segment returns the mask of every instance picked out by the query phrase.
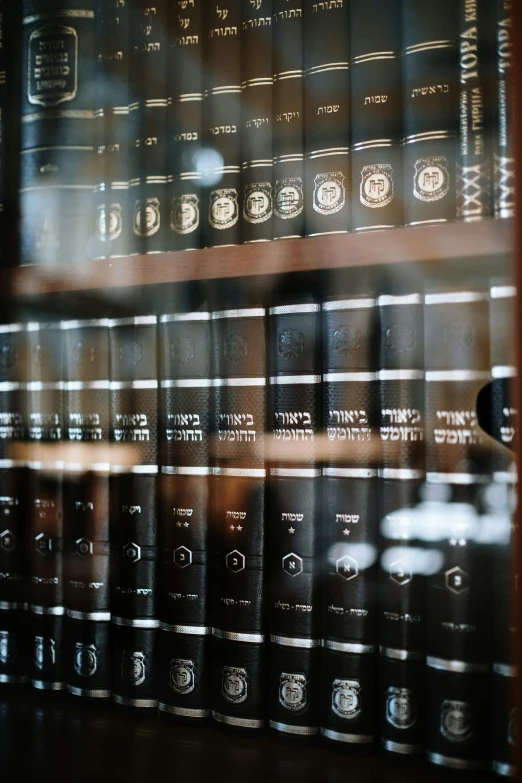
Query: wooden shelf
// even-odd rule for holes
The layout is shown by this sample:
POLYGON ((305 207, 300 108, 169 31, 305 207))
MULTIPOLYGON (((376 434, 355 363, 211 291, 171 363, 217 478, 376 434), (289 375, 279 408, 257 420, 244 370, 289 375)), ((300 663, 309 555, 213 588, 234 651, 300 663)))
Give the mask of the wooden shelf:
POLYGON ((238 277, 351 267, 364 267, 405 262, 434 262, 453 259, 466 259, 512 253, 513 220, 488 219, 475 223, 451 223, 443 225, 401 228, 364 234, 344 234, 274 242, 116 258, 89 262, 85 264, 42 266, 30 265, 4 271, 3 289, 16 296, 28 296, 45 293, 170 283, 195 280, 238 277))

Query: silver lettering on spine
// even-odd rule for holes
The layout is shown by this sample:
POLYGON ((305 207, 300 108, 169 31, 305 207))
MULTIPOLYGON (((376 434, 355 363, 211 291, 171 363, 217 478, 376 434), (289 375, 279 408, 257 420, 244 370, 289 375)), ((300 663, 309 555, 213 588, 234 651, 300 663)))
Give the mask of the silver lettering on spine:
POLYGON ((272 185, 268 182, 261 182, 259 183, 253 183, 245 186, 243 208, 243 216, 246 221, 252 224, 256 224, 264 222, 272 216, 273 212, 272 185))
POLYGON ((453 743, 462 744, 469 742, 474 736, 472 721, 472 713, 471 706, 466 702, 455 700, 444 700, 442 704, 440 729, 443 736, 449 741, 453 743))
POLYGON ((214 229, 222 230, 230 228, 236 224, 238 220, 238 195, 236 189, 219 189, 210 192, 209 216, 209 223, 214 229))
POLYGON ((281 672, 279 680, 279 703, 286 709, 293 712, 301 710, 307 705, 307 681, 305 675, 300 673, 291 673, 281 672))
POLYGON ((393 174, 392 166, 388 164, 376 164, 364 166, 361 171, 360 196, 361 203, 367 207, 374 209, 384 207, 390 204, 394 197, 393 174))
POLYGON ((97 671, 98 665, 98 649, 96 645, 92 644, 85 644, 81 642, 76 642, 75 646, 74 661, 74 668, 77 674, 82 677, 91 677, 97 671))
POLYGON ((156 198, 148 198, 144 200, 139 200, 135 202, 133 221, 133 230, 136 235, 142 237, 149 237, 155 234, 160 229, 160 201, 156 198))
POLYGON ((360 696, 361 686, 359 681, 355 680, 350 680, 334 679, 332 686, 332 698, 331 702, 332 710, 340 717, 348 720, 357 718, 360 714, 361 710, 361 701, 360 696))
POLYGON ((121 658, 121 675, 122 681, 136 687, 143 684, 147 676, 146 659, 145 653, 138 651, 129 652, 123 650, 121 658))
POLYGON ((275 194, 275 215, 282 219, 290 219, 296 217, 302 213, 304 205, 303 188, 302 178, 296 177, 294 178, 287 178, 276 181, 275 194))
POLYGON ((179 659, 173 658, 170 662, 170 686, 173 691, 180 695, 185 695, 190 693, 194 690, 196 682, 195 667, 195 662, 190 659, 179 659))
POLYGON ((200 219, 199 202, 197 195, 193 194, 185 194, 172 199, 170 219, 170 226, 173 231, 180 235, 189 234, 198 228, 200 219))
POLYGON ((76 29, 56 22, 52 22, 44 25, 32 32, 29 38, 28 55, 28 76, 27 91, 29 103, 46 107, 56 106, 64 102, 71 101, 76 97, 78 88, 78 35, 76 29))
POLYGON ((426 202, 432 202, 440 200, 448 194, 449 190, 449 182, 448 161, 444 156, 436 157, 420 158, 414 163, 415 169, 413 187, 414 196, 421 201, 426 202))
POLYGON ((227 701, 236 704, 244 702, 248 696, 248 673, 246 669, 238 667, 234 667, 224 666, 222 672, 222 694, 227 701))
POLYGON ((415 724, 417 717, 415 694, 411 689, 403 687, 396 687, 390 686, 387 691, 386 706, 386 720, 393 726, 398 729, 406 729, 410 728, 415 724))
POLYGON ((315 211, 326 216, 334 214, 340 211, 345 206, 345 196, 344 175, 340 172, 329 172, 329 173, 316 174, 314 182, 313 207, 315 211))

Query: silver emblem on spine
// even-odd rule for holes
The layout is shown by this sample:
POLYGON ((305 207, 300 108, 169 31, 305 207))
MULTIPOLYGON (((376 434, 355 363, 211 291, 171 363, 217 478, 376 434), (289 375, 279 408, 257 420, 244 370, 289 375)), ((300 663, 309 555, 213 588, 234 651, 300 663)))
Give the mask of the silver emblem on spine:
POLYGON ((140 651, 132 651, 134 652, 123 651, 121 658, 121 676, 123 681, 135 687, 142 685, 146 678, 147 671, 146 666, 146 654, 140 651))
POLYGON ((27 90, 29 103, 46 107, 56 106, 64 102, 71 101, 76 97, 78 85, 78 34, 74 28, 54 22, 46 24, 32 32, 29 38, 28 55, 28 77, 27 90))
POLYGON ((47 662, 49 666, 54 666, 56 661, 56 643, 54 639, 48 637, 38 636, 34 636, 34 664, 37 669, 42 670, 47 662))
POLYGON ((415 724, 417 717, 416 704, 414 692, 410 688, 390 686, 387 691, 386 710, 386 720, 393 726, 398 729, 407 729, 411 727, 415 724))
POLYGON ((87 644, 80 642, 75 642, 74 664, 74 668, 77 674, 82 677, 91 677, 97 671, 98 665, 98 649, 96 645, 92 644, 87 644))
POLYGON ((7 631, 0 630, 0 664, 6 665, 12 662, 15 658, 17 654, 17 644, 16 639, 13 634, 7 631))
POLYGON ((246 669, 237 667, 224 666, 222 672, 222 694, 226 700, 232 703, 237 704, 244 702, 247 698, 248 694, 248 673, 246 669))
POLYGON ((136 235, 142 237, 149 237, 155 234, 160 229, 160 203, 158 198, 148 198, 144 200, 139 200, 135 202, 133 222, 133 230, 136 235))
POLYGON ((384 207, 391 203, 394 197, 393 174, 392 166, 388 164, 376 164, 364 166, 361 171, 360 198, 361 203, 367 207, 374 209, 384 207))
POLYGON ((444 700, 442 704, 441 713, 441 722, 440 729, 443 736, 452 743, 457 743, 462 744, 470 741, 474 735, 472 723, 472 711, 470 705, 466 702, 455 700, 444 700))
POLYGON ((199 200, 196 194, 185 194, 172 199, 170 219, 170 226, 173 231, 181 235, 188 234, 194 231, 199 225, 200 216, 199 209, 199 200))
POLYGON ((122 234, 122 208, 120 204, 115 203, 109 205, 103 204, 97 207, 97 232, 99 240, 103 242, 116 240, 122 234))
POLYGON ((331 706, 335 714, 344 719, 353 719, 358 717, 361 711, 361 702, 360 698, 361 686, 359 681, 355 680, 350 680, 334 679, 332 686, 332 695, 331 706))
POLYGON ((422 158, 417 160, 414 165, 415 167, 413 192, 416 198, 424 202, 431 202, 439 200, 443 198, 448 194, 449 188, 449 181, 448 162, 446 157, 436 157, 422 158))
POLYGON ((327 172, 329 173, 316 174, 314 183, 313 206, 314 210, 323 215, 331 215, 340 211, 345 206, 345 198, 344 175, 340 172, 327 172))
POLYGON ((256 224, 264 222, 272 216, 273 212, 272 185, 266 181, 261 183, 253 183, 245 186, 243 206, 243 217, 248 223, 256 224))
POLYGON ((301 178, 296 177, 294 178, 287 178, 276 181, 275 194, 275 205, 274 210, 276 216, 282 219, 290 219, 299 215, 303 210, 304 203, 303 192, 303 184, 301 178))
POLYGON ((279 680, 279 702, 284 708, 294 712, 303 709, 307 703, 307 682, 305 674, 281 672, 279 680))
POLYGON ((194 689, 196 683, 195 666, 195 662, 190 659, 171 659, 170 666, 170 686, 172 690, 178 694, 183 695, 191 693, 194 689))
POLYGON ((210 192, 209 217, 209 222, 212 227, 219 230, 223 230, 231 227, 237 223, 238 217, 238 195, 236 189, 219 189, 210 192))

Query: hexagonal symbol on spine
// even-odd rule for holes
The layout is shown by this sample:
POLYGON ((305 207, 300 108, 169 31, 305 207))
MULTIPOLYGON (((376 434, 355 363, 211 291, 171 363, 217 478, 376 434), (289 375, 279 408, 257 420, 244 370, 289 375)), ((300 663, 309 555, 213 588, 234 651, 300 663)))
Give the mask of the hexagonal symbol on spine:
POLYGON ((400 559, 390 564, 390 578, 396 583, 401 586, 408 584, 412 579, 412 573, 411 568, 404 560, 400 559))
POLYGON ((358 565, 356 560, 351 557, 346 555, 336 561, 336 573, 344 579, 348 581, 358 576, 358 565))
POLYGON ((85 538, 80 538, 76 540, 76 551, 79 556, 83 558, 84 557, 89 556, 93 554, 93 546, 91 541, 85 538))
POLYGON ((237 550, 234 550, 226 555, 226 565, 228 569, 234 573, 237 573, 245 569, 245 559, 244 555, 237 550))
POLYGON ((293 577, 302 574, 303 570, 303 562, 301 557, 292 552, 283 557, 282 562, 282 566, 284 571, 288 574, 293 577))
POLYGON ((16 545, 16 537, 13 532, 7 529, 0 533, 0 548, 6 552, 11 552, 15 549, 16 545))
POLYGON ((464 593, 469 589, 469 576, 459 565, 448 570, 445 574, 445 579, 446 587, 452 592, 457 595, 464 593))
POLYGON ((132 542, 130 542, 123 547, 124 556, 128 561, 135 562, 139 561, 141 558, 141 550, 140 546, 132 542))
POLYGON ((36 551, 40 554, 45 557, 52 551, 52 541, 45 533, 39 533, 35 538, 35 543, 36 551))
POLYGON ((184 568, 192 564, 192 553, 189 549, 184 546, 181 546, 174 550, 173 559, 175 564, 180 568, 184 568))

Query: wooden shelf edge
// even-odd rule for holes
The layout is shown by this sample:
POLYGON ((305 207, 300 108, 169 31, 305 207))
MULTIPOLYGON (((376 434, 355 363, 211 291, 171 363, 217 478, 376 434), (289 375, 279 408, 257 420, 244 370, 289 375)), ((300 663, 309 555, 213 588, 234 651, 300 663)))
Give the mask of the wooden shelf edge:
POLYGON ((91 261, 85 264, 43 266, 29 265, 3 271, 3 289, 15 296, 23 296, 58 292, 170 283, 187 281, 260 275, 350 267, 361 267, 408 262, 432 262, 511 253, 512 248, 513 220, 486 219, 470 223, 455 222, 439 225, 400 228, 361 234, 341 234, 189 251, 171 252, 91 261))

